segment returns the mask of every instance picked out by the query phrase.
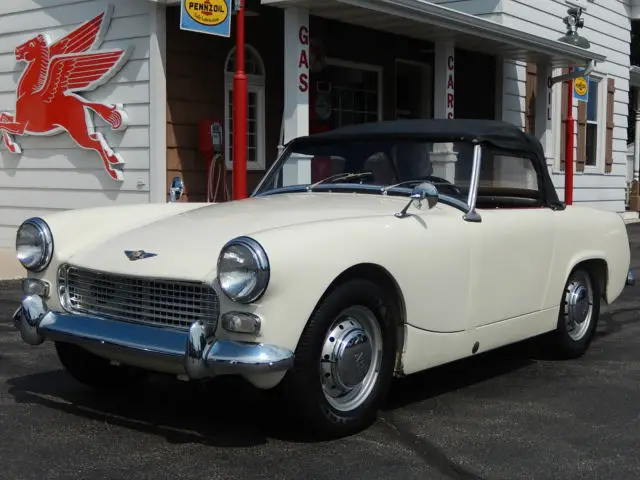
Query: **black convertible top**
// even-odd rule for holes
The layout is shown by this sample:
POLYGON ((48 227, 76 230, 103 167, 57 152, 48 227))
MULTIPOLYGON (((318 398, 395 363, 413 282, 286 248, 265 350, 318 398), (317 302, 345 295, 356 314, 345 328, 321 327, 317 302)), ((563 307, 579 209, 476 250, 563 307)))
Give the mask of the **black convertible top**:
POLYGON ((299 145, 309 142, 335 140, 360 139, 364 137, 374 136, 378 138, 397 138, 408 137, 440 142, 471 141, 493 144, 498 147, 523 151, 531 151, 536 148, 532 143, 530 136, 514 125, 508 122, 493 120, 467 119, 412 119, 408 120, 394 120, 350 125, 333 130, 298 138, 294 141, 299 145))
POLYGON ((495 120, 473 119, 408 119, 406 120, 393 120, 350 125, 326 132, 295 138, 290 143, 293 148, 302 148, 333 141, 350 140, 365 140, 369 138, 378 140, 389 139, 418 139, 434 142, 456 142, 465 141, 492 145, 498 148, 524 153, 531 157, 542 182, 542 187, 548 203, 556 206, 561 205, 549 174, 543 149, 537 138, 511 123, 495 120))

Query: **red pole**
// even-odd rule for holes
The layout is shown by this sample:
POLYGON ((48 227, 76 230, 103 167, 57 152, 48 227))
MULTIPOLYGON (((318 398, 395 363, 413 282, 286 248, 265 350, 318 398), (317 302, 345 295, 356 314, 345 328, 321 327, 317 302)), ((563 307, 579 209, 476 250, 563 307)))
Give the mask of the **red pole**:
POLYGON ((566 138, 565 144, 566 148, 565 155, 565 187, 564 200, 567 205, 572 205, 573 199, 573 184, 574 162, 574 129, 573 106, 573 81, 569 79, 568 84, 567 109, 567 115, 566 138))
POLYGON ((236 71, 234 75, 233 94, 234 92, 233 103, 233 196, 234 200, 246 198, 247 194, 246 179, 247 163, 247 78, 244 70, 245 64, 245 19, 244 0, 240 0, 240 7, 237 13, 236 50, 236 71))

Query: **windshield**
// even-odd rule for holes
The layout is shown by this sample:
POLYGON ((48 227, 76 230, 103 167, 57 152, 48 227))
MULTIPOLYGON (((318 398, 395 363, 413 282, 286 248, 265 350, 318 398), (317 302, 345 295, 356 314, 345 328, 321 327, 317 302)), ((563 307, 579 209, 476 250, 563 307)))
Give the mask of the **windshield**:
POLYGON ((341 140, 289 148, 266 177, 254 194, 258 195, 283 189, 290 191, 311 186, 315 188, 339 185, 365 192, 373 189, 365 187, 386 187, 400 184, 401 188, 409 189, 422 181, 429 181, 435 184, 440 193, 466 202, 472 173, 474 145, 470 142, 432 142, 417 140, 390 139, 378 140, 365 139, 361 140, 341 140))

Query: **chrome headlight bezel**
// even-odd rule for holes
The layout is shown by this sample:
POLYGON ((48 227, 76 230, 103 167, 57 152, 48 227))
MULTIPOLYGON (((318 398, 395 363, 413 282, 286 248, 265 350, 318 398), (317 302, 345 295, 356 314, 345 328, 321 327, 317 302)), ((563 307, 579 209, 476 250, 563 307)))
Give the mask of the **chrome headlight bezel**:
POLYGON ((50 228, 46 222, 41 218, 37 217, 33 217, 27 219, 21 224, 16 233, 16 256, 18 260, 25 269, 32 272, 41 272, 49 266, 53 257, 54 245, 53 236, 50 228), (41 254, 36 261, 31 264, 25 264, 20 258, 18 254, 19 250, 19 241, 22 231, 28 227, 32 227, 36 229, 40 243, 41 254))
POLYGON ((270 276, 270 265, 268 257, 262 245, 253 238, 245 236, 241 236, 228 241, 222 248, 218 257, 217 266, 217 281, 222 292, 231 300, 235 302, 247 304, 252 303, 260 299, 266 291, 269 284, 270 276), (244 295, 235 295, 224 288, 220 278, 221 272, 221 262, 226 251, 232 247, 239 247, 245 251, 250 255, 257 266, 256 272, 257 280, 255 287, 248 293, 244 295))

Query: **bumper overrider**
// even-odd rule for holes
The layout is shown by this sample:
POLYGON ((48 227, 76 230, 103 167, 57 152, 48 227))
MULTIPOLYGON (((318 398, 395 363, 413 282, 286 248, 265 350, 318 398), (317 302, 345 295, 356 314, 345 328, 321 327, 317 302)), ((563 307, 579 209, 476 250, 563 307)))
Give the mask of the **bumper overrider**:
POLYGON ((170 368, 158 368, 159 371, 180 371, 190 379, 195 380, 226 374, 246 376, 258 374, 283 372, 292 367, 294 356, 292 352, 277 346, 217 339, 208 333, 204 324, 199 321, 194 322, 188 331, 171 329, 89 316, 50 311, 42 296, 26 294, 13 317, 14 324, 27 344, 40 346, 45 340, 62 341, 100 350, 118 357, 126 356, 138 365, 164 365, 170 368))

